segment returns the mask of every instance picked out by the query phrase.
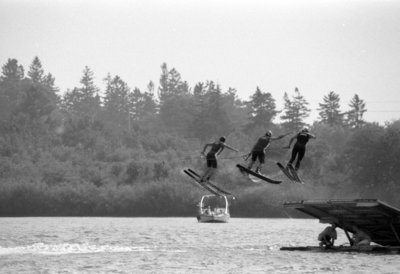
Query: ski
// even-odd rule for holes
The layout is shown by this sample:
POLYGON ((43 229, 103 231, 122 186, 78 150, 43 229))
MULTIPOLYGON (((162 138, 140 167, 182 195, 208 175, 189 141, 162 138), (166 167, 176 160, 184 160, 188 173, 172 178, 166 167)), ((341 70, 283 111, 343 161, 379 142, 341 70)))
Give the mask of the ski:
POLYGON ((275 184, 279 184, 283 182, 282 181, 274 180, 267 177, 262 174, 257 173, 239 164, 235 165, 238 167, 241 172, 245 172, 252 175, 253 176, 263 180, 269 183, 275 184))
POLYGON ((209 186, 201 182, 192 174, 187 170, 184 170, 185 173, 190 177, 196 181, 198 185, 207 190, 213 194, 219 196, 223 196, 220 193, 213 189, 209 186))
POLYGON ((302 184, 304 184, 304 183, 300 178, 298 175, 297 171, 295 170, 291 164, 289 164, 288 167, 288 169, 294 179, 298 182, 302 184))
POLYGON ((289 180, 295 183, 299 183, 298 182, 293 176, 288 169, 285 168, 282 164, 278 162, 277 164, 278 166, 281 170, 286 176, 289 180))
MULTIPOLYGON (((208 180, 203 183, 210 185, 209 186, 213 188, 217 191, 223 194, 228 195, 235 197, 235 195, 233 195, 233 194, 222 189, 215 185, 211 180, 208 180)), ((199 179, 201 179, 201 176, 197 173, 191 169, 188 169, 189 173, 190 172, 199 179)))

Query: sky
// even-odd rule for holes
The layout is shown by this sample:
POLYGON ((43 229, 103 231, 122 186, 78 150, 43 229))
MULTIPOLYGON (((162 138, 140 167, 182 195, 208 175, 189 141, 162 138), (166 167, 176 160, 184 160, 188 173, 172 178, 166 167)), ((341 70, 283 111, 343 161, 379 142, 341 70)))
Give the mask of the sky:
POLYGON ((312 111, 308 122, 318 119, 318 106, 332 90, 340 96, 341 111, 350 110, 348 105, 355 94, 365 101, 367 111, 364 116, 366 121, 383 124, 400 118, 400 1, 394 0, 215 0, 109 0, 72 0, 68 1, 52 0, 0 0, 0 62, 2 67, 11 58, 15 58, 27 71, 35 56, 38 56, 46 73, 50 72, 56 79, 55 83, 62 93, 79 85, 84 67, 88 66, 94 73, 96 84, 103 91, 105 86, 103 80, 108 74, 120 76, 131 88, 137 87, 144 92, 150 80, 158 87, 162 63, 167 63, 169 69, 175 68, 192 88, 198 82, 215 81, 224 91, 235 87, 239 99, 248 100, 258 87, 264 92, 271 93, 280 111, 283 107, 283 96, 285 91, 291 97, 297 87, 308 103, 312 111))

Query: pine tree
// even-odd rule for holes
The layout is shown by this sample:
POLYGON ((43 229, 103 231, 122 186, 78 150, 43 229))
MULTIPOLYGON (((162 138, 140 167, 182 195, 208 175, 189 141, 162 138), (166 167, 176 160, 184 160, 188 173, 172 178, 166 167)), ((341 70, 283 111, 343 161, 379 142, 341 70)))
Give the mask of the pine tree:
POLYGON ((299 89, 296 86, 294 96, 292 96, 292 100, 290 100, 288 95, 285 91, 284 96, 284 111, 283 109, 284 114, 280 117, 283 122, 282 123, 285 129, 291 131, 296 131, 300 129, 306 125, 304 119, 308 117, 311 110, 306 106, 309 104, 300 93, 299 89))
POLYGON ((167 64, 163 63, 161 67, 162 73, 160 77, 160 84, 158 92, 160 103, 160 108, 162 108, 165 102, 175 96, 188 95, 190 91, 188 83, 186 81, 182 81, 180 73, 174 68, 168 70, 167 64))
POLYGON ((351 109, 350 110, 348 114, 347 120, 347 124, 351 126, 351 127, 358 128, 362 127, 365 123, 363 119, 363 114, 367 111, 365 108, 366 105, 364 101, 360 99, 358 95, 356 94, 355 94, 351 101, 349 105, 351 109))
POLYGON ((263 93, 257 86, 255 93, 250 97, 251 101, 247 102, 250 108, 249 118, 250 122, 246 128, 248 129, 253 128, 259 126, 266 128, 270 128, 273 124, 273 120, 280 111, 276 111, 276 107, 275 100, 270 93, 263 93))
POLYGON ((100 96, 98 95, 99 89, 94 83, 94 74, 87 65, 83 71, 83 75, 80 81, 82 87, 76 87, 71 91, 67 91, 63 99, 63 104, 67 111, 76 115, 81 118, 86 117, 90 119, 93 122, 99 113, 100 107, 100 96))
POLYGON ((8 59, 7 63, 2 67, 2 74, 0 77, 0 121, 3 120, 5 121, 10 119, 18 110, 22 101, 26 98, 23 85, 24 79, 24 68, 20 65, 16 59, 8 59))
POLYGON ((128 94, 130 106, 131 119, 135 121, 141 121, 147 118, 156 114, 156 104, 154 100, 154 96, 152 92, 151 91, 142 93, 138 88, 134 88, 134 90, 128 94))
POLYGON ((226 94, 222 93, 220 86, 215 84, 213 81, 207 81, 206 85, 202 83, 197 84, 194 90, 196 105, 196 113, 192 127, 194 127, 193 132, 195 132, 195 136, 199 138, 203 142, 207 139, 218 136, 226 135, 233 130, 233 124, 226 108, 227 100, 231 99, 231 94, 226 94))
POLYGON ((22 65, 18 65, 18 61, 15 59, 8 59, 8 61, 2 68, 2 74, 4 74, 0 76, 0 80, 3 81, 7 81, 7 80, 11 81, 15 81, 22 80, 24 77, 24 69, 22 65))
POLYGON ((319 103, 319 114, 321 122, 327 124, 331 126, 338 125, 343 125, 343 116, 340 111, 340 96, 333 91, 330 92, 330 93, 323 98, 324 103, 319 103))
POLYGON ((55 87, 55 78, 51 75, 53 74, 49 73, 45 75, 40 59, 36 56, 33 61, 27 74, 34 83, 43 85, 44 86, 48 88, 49 93, 53 93, 56 98, 57 96, 57 100, 59 100, 57 95, 54 94, 59 91, 57 87, 55 87))
POLYGON ((30 77, 32 81, 39 83, 41 83, 43 79, 44 72, 41 62, 37 56, 36 56, 33 61, 28 72, 28 76, 30 77))
POLYGON ((175 69, 168 70, 167 66, 165 63, 161 66, 162 72, 160 79, 160 85, 158 94, 159 96, 159 116, 162 123, 168 130, 173 130, 182 134, 187 133, 192 122, 194 112, 193 107, 193 99, 190 93, 190 90, 187 82, 182 81, 181 76, 177 70, 175 69))

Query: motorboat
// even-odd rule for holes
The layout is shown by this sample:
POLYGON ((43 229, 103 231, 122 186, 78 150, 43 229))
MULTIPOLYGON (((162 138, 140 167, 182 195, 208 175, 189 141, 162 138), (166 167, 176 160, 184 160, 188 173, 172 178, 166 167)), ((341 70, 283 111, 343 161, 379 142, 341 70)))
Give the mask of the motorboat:
POLYGON ((201 199, 199 205, 199 211, 197 217, 198 222, 207 223, 205 222, 212 223, 227 223, 230 219, 228 199, 225 195, 218 195, 210 194, 208 195, 204 195, 201 199))

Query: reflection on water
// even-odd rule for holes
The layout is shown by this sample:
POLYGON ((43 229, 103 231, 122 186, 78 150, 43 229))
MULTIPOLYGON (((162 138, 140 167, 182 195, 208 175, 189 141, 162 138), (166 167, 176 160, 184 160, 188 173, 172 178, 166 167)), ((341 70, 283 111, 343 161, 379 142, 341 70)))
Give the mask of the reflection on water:
MULTIPOLYGON (((306 273, 400 273, 400 264, 398 255, 373 255, 352 253, 332 254, 280 251, 280 246, 317 245, 317 234, 325 227, 316 220, 292 219, 248 219, 232 218, 230 222, 225 224, 216 224, 198 223, 194 218, 0 218, 0 273, 129 273, 306 273)), ((345 235, 339 231, 338 245, 347 242, 345 235)))

